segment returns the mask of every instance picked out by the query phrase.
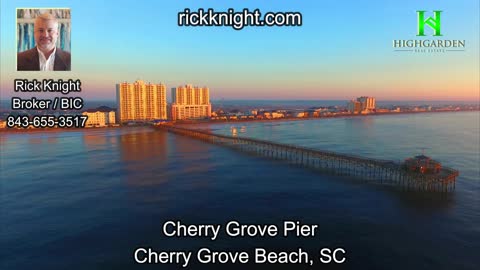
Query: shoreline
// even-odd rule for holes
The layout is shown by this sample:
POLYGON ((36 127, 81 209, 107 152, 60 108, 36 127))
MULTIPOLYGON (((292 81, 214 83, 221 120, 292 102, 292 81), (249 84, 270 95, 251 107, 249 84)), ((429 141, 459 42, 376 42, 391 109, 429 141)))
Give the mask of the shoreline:
POLYGON ((47 133, 54 132, 70 132, 88 130, 107 130, 116 129, 127 128, 146 127, 150 127, 148 126, 111 126, 113 127, 108 127, 76 128, 38 128, 26 129, 6 128, 0 129, 0 134, 4 133, 8 134, 13 133, 34 133, 49 132, 47 133))
POLYGON ((287 117, 268 119, 249 119, 227 120, 188 120, 173 122, 172 125, 188 125, 211 124, 224 124, 231 123, 260 122, 292 121, 311 120, 315 120, 337 118, 348 118, 357 117, 380 116, 402 115, 405 114, 419 114, 438 113, 442 113, 469 112, 480 112, 480 110, 447 110, 443 111, 435 111, 403 112, 392 112, 382 113, 360 114, 347 114, 327 116, 317 117, 287 117))
MULTIPOLYGON (((367 117, 370 116, 389 116, 393 115, 416 114, 439 113, 473 112, 479 112, 480 110, 446 110, 444 111, 431 111, 409 112, 391 112, 383 113, 361 114, 347 114, 327 116, 317 117, 286 117, 270 119, 249 119, 227 120, 191 120, 172 122, 167 124, 181 126, 197 125, 226 124, 242 123, 253 122, 286 122, 291 121, 314 120, 337 118, 367 117)), ((51 132, 70 132, 88 130, 100 130, 123 129, 130 129, 156 127, 153 125, 137 125, 129 126, 126 125, 122 126, 100 127, 78 128, 36 128, 28 129, 6 128, 0 129, 0 134, 13 134, 18 133, 23 134, 28 133, 51 132)))

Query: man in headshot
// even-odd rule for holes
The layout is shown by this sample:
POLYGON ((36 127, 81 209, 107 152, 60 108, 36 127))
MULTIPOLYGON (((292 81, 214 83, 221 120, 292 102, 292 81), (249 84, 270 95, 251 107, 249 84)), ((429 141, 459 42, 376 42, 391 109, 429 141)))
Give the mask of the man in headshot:
POLYGON ((70 71, 71 56, 69 52, 64 51, 56 47, 56 44, 59 33, 58 21, 54 16, 48 13, 43 13, 37 17, 34 23, 34 37, 36 45, 34 48, 17 54, 17 71, 70 71))

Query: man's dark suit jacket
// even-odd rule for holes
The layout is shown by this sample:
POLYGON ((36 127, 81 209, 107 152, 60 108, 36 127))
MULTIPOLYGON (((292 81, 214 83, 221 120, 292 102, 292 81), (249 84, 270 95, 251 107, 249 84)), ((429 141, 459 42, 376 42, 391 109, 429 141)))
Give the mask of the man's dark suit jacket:
MULTIPOLYGON (((34 48, 17 54, 17 71, 40 71, 39 55, 38 51, 36 47, 34 48)), ((58 48, 56 48, 55 58, 54 63, 54 71, 70 71, 71 67, 71 57, 70 53, 62 50, 58 48)))

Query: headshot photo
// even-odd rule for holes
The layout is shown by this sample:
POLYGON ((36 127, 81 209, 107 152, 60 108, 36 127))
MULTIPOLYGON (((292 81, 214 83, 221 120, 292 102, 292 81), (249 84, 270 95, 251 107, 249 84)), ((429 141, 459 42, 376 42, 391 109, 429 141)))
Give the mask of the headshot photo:
POLYGON ((71 16, 70 9, 17 9, 17 71, 71 71, 71 16))

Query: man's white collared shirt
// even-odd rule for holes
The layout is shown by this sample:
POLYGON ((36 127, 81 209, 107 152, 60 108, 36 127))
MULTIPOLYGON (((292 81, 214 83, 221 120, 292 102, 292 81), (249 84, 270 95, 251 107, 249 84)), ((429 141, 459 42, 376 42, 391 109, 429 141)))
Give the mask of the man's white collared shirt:
POLYGON ((56 47, 55 46, 54 50, 50 55, 48 59, 47 60, 45 56, 38 48, 37 46, 37 50, 39 54, 39 57, 40 71, 53 71, 54 69, 55 55, 56 51, 56 47))

